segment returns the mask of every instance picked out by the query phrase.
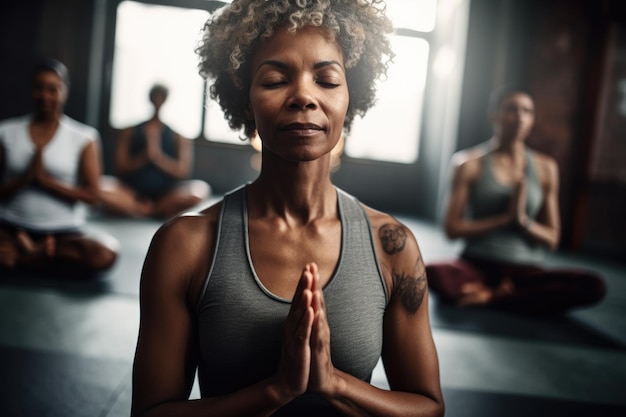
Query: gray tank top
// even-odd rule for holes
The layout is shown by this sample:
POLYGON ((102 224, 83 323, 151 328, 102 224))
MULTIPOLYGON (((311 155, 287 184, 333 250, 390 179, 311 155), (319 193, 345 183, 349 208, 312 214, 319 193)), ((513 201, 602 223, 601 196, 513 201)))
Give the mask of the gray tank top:
MULTIPOLYGON (((534 264, 541 263, 543 259, 543 247, 535 241, 527 237, 514 225, 485 235, 467 239, 463 255, 511 263, 524 264, 534 264)), ((469 198, 470 216, 475 219, 479 219, 503 213, 508 210, 514 191, 514 186, 502 184, 494 177, 492 154, 491 152, 484 155, 483 164, 480 176, 471 189, 469 198)), ((535 219, 543 204, 544 194, 536 172, 535 162, 527 148, 525 152, 526 166, 525 170, 527 189, 527 197, 526 212, 530 218, 535 219)))
MULTIPOLYGON (((212 264, 198 303, 197 320, 201 358, 198 371, 202 397, 221 395, 243 388, 270 376, 277 370, 280 355, 283 324, 290 308, 290 301, 274 295, 263 286, 256 274, 250 256, 247 216, 246 187, 244 186, 226 195, 223 200, 217 234, 217 241, 212 264)), ((335 367, 368 382, 381 353, 383 337, 383 318, 387 302, 387 290, 378 262, 368 217, 358 201, 341 190, 337 190, 339 212, 342 228, 341 249, 336 270, 324 290, 324 294, 331 333, 332 359, 335 367)), ((306 395, 289 404, 289 412, 327 407, 319 398, 306 395)))

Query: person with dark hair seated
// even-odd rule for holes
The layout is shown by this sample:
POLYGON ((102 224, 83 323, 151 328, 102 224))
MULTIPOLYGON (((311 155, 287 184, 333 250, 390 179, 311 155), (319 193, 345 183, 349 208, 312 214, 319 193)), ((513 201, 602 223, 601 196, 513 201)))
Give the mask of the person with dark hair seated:
POLYGON ((460 306, 482 305, 527 314, 542 315, 563 313, 573 308, 592 305, 602 299, 606 291, 603 279, 593 272, 573 269, 547 269, 542 265, 544 249, 554 250, 558 247, 560 236, 560 218, 558 202, 559 173, 555 159, 527 147, 526 141, 533 127, 535 106, 531 95, 522 88, 502 87, 491 95, 488 113, 493 126, 493 137, 478 146, 458 152, 452 157, 453 169, 452 181, 445 218, 445 231, 448 237, 466 239, 460 259, 426 264, 430 288, 445 302, 460 306))
POLYGON ((161 120, 160 111, 168 96, 169 90, 164 85, 156 84, 150 89, 149 99, 153 107, 153 116, 148 120, 137 125, 122 130, 119 136, 114 159, 116 176, 103 176, 101 180, 101 197, 103 209, 108 212, 133 217, 152 217, 169 218, 198 204, 210 196, 211 188, 207 182, 197 179, 186 179, 190 173, 192 165, 192 145, 188 139, 181 136, 161 120))
POLYGON ((26 268, 32 270, 83 277, 105 270, 112 266, 117 256, 117 241, 109 235, 88 233, 85 229, 86 217, 86 205, 96 204, 99 198, 100 156, 99 134, 96 129, 78 122, 63 113, 68 94, 69 76, 66 66, 57 60, 47 59, 37 66, 32 77, 32 96, 35 107, 33 114, 0 122, 0 269, 26 268))

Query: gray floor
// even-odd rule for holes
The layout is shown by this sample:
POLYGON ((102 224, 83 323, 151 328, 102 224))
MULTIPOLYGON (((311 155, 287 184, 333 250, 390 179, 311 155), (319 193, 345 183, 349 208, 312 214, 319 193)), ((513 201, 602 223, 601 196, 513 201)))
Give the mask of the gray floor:
MULTIPOLYGON (((598 305, 555 319, 541 320, 482 310, 462 311, 439 304, 435 296, 431 297, 431 319, 440 361, 442 382, 449 416, 626 416, 626 266, 577 255, 559 253, 550 257, 549 262, 555 265, 569 265, 595 269, 603 274, 609 286, 608 297, 598 305)), ((130 375, 139 315, 137 295, 140 270, 150 239, 160 224, 155 221, 95 218, 90 225, 95 229, 105 230, 118 238, 122 245, 122 255, 113 270, 99 280, 87 283, 54 281, 35 276, 3 276, 0 282, 0 416, 128 416, 131 390, 130 375)), ((459 246, 446 240, 436 226, 413 219, 400 217, 416 234, 426 261, 450 258, 457 253, 459 246)), ((383 367, 378 365, 372 381, 382 387, 386 386, 383 367)))

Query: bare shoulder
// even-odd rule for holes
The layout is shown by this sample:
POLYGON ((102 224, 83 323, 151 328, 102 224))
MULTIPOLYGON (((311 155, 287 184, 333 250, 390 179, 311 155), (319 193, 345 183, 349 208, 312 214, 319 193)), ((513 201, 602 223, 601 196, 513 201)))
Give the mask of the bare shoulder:
POLYGON ((411 230, 404 224, 394 217, 366 206, 364 207, 369 217, 380 264, 389 290, 390 302, 399 302, 407 313, 412 314, 416 312, 422 304, 427 286, 424 264, 417 240, 411 230))
POLYGON ((175 288, 185 292, 186 296, 192 297, 205 278, 210 264, 217 232, 217 225, 221 204, 220 202, 200 212, 182 214, 169 220, 160 227, 153 237, 144 265, 142 276, 142 288, 147 281, 153 284, 160 283, 170 288, 175 288))
POLYGON ((172 133, 174 137, 177 141, 182 143, 186 145, 191 144, 191 140, 178 132, 172 129, 172 133))
POLYGON ((536 166, 537 172, 542 182, 547 182, 552 183, 558 180, 558 164, 554 158, 546 154, 534 150, 530 150, 531 154, 536 166))
POLYGON ((211 231, 217 222, 221 205, 221 201, 199 212, 186 212, 174 217, 166 222, 160 227, 155 235, 155 239, 166 240, 179 240, 194 241, 195 244, 199 238, 201 240, 207 236, 207 231, 211 231))
POLYGON ((384 254, 393 255, 404 252, 406 248, 407 242, 416 241, 410 229, 394 217, 388 214, 364 205, 364 208, 370 220, 372 227, 375 240, 380 243, 384 254))
POLYGON ((451 163, 457 177, 461 177, 468 180, 478 177, 480 173, 483 161, 485 156, 489 151, 489 147, 487 143, 483 143, 470 148, 459 151, 454 154, 451 159, 451 163))

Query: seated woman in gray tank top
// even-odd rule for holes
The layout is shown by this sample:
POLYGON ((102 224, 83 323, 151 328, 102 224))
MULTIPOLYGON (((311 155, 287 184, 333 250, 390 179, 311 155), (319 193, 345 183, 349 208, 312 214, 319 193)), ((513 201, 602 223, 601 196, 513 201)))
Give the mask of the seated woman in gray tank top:
POLYGON ((232 128, 241 129, 248 139, 258 135, 262 143, 262 168, 257 179, 225 195, 222 201, 194 215, 180 215, 163 225, 155 235, 147 255, 141 279, 141 320, 134 365, 132 415, 241 416, 416 416, 442 416, 444 411, 437 356, 429 322, 427 278, 417 242, 409 230, 394 218, 364 205, 332 184, 330 176, 331 153, 357 114, 362 114, 373 104, 375 80, 386 71, 386 59, 392 55, 386 35, 393 30, 378 1, 350 0, 316 1, 235 0, 208 20, 199 50, 201 74, 212 80, 211 95, 220 103, 232 128), (372 371, 382 356, 390 390, 371 385, 372 371), (188 397, 197 371, 202 399, 190 401, 188 397))
POLYGON ((473 305, 485 305, 530 314, 550 314, 561 313, 571 308, 593 304, 601 300, 605 293, 604 281, 596 274, 588 271, 565 269, 546 269, 541 265, 545 248, 556 249, 560 236, 560 219, 558 203, 558 166, 552 158, 528 148, 525 143, 534 124, 534 102, 529 94, 520 88, 502 87, 492 93, 489 114, 494 130, 493 138, 473 148, 459 152, 453 156, 453 177, 445 220, 445 231, 450 238, 465 238, 465 246, 459 260, 427 264, 427 272, 430 286, 446 302, 462 306, 473 305))

